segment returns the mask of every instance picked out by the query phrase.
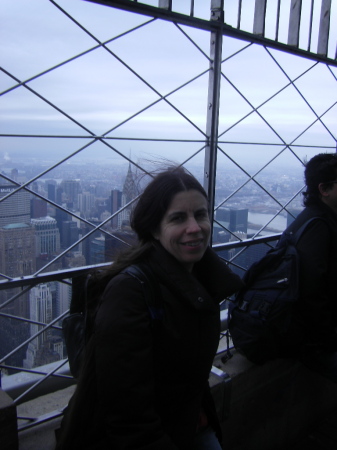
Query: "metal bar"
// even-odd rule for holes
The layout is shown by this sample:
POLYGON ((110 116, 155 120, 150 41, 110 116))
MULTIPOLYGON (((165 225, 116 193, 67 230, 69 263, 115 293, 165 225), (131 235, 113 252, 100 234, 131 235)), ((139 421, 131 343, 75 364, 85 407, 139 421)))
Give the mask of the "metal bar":
POLYGON ((308 39, 308 51, 310 51, 311 45, 312 36, 313 18, 314 4, 314 0, 311 0, 310 18, 309 28, 308 39))
POLYGON ((299 45, 299 34, 300 26, 301 12, 302 0, 291 0, 290 15, 289 19, 288 38, 288 45, 295 46, 293 47, 298 47, 299 45))
MULTIPOLYGON (((210 205, 214 205, 215 199, 215 188, 216 172, 217 150, 219 107, 220 93, 221 71, 222 41, 222 31, 211 32, 210 53, 211 58, 208 87, 207 114, 206 131, 207 138, 205 150, 204 173, 204 186, 207 193, 210 205)), ((224 8, 223 10, 223 0, 211 0, 211 20, 223 23, 224 8)), ((214 208, 211 208, 210 215, 211 224, 213 222, 214 208)))
POLYGON ((323 55, 327 56, 329 36, 330 22, 331 0, 322 0, 321 9, 320 23, 319 28, 319 32, 317 48, 317 53, 323 55))
POLYGON ((191 0, 190 7, 190 16, 193 17, 194 15, 194 0, 191 0))
POLYGON ((55 368, 42 377, 31 386, 23 393, 13 401, 17 404, 22 403, 22 399, 28 396, 29 393, 40 385, 47 379, 54 375, 54 373, 67 363, 69 361, 66 359, 60 362, 55 368))
POLYGON ((45 327, 41 330, 32 335, 17 347, 10 352, 4 356, 1 357, 0 361, 0 365, 2 364, 9 358, 19 350, 29 343, 42 334, 65 316, 67 315, 69 311, 66 311, 52 321, 45 327))
MULTIPOLYGON (((321 124, 331 136, 334 140, 335 138, 331 131, 321 119, 318 115, 314 108, 312 107, 310 103, 305 97, 295 83, 290 78, 286 72, 283 68, 275 58, 269 51, 270 50, 266 49, 275 63, 288 79, 290 81, 294 88, 302 98, 312 112, 320 122, 321 124)), ((311 69, 317 65, 315 65, 308 70, 313 70, 311 69)))
POLYGON ((253 27, 253 33, 259 35, 264 36, 265 30, 265 25, 266 5, 266 1, 268 0, 255 0, 254 22, 253 27))
POLYGON ((158 0, 158 7, 161 8, 171 11, 172 9, 172 0, 158 0))
POLYGON ((239 0, 238 5, 238 11, 237 28, 240 29, 241 27, 241 20, 242 4, 242 0, 239 0))
POLYGON ((239 241, 235 241, 222 244, 215 244, 212 248, 217 252, 221 252, 219 251, 243 247, 247 247, 253 245, 257 245, 263 243, 267 243, 271 241, 274 241, 279 239, 282 233, 278 233, 276 234, 265 236, 260 236, 253 239, 248 239, 239 241))
POLYGON ((324 62, 333 66, 337 66, 337 55, 333 58, 301 49, 294 45, 282 43, 262 36, 244 31, 228 25, 224 23, 218 23, 214 21, 209 21, 171 11, 169 12, 164 9, 123 0, 83 0, 108 6, 168 21, 181 24, 208 31, 212 31, 221 28, 223 35, 249 42, 265 46, 316 61, 324 62))
POLYGON ((59 417, 63 416, 63 411, 56 410, 46 414, 40 416, 36 418, 34 418, 18 417, 19 420, 25 420, 30 421, 27 423, 22 425, 18 425, 18 432, 21 432, 33 427, 35 427, 39 425, 41 425, 51 420, 53 420, 59 417))
POLYGON ((275 37, 275 41, 278 41, 279 30, 280 16, 280 6, 281 0, 278 0, 277 8, 276 25, 275 37))

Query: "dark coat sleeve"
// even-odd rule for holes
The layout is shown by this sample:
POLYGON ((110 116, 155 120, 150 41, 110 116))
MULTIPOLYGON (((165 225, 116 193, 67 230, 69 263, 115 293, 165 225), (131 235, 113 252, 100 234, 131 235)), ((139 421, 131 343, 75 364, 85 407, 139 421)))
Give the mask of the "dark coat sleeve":
POLYGON ((310 225, 301 238, 297 246, 300 257, 300 293, 301 299, 299 305, 299 317, 301 317, 306 333, 306 341, 308 344, 324 346, 326 349, 328 345, 336 346, 336 342, 331 341, 336 340, 332 318, 331 304, 332 298, 335 294, 331 292, 332 276, 329 266, 331 259, 331 234, 327 223, 321 220, 317 220, 310 225))
POLYGON ((142 450, 177 450, 175 446, 163 430, 155 405, 153 366, 153 338, 149 314, 145 302, 139 282, 127 275, 119 275, 112 280, 105 291, 96 319, 95 328, 95 359, 97 386, 97 391, 99 406, 102 410, 109 443, 114 450, 127 448, 142 450))

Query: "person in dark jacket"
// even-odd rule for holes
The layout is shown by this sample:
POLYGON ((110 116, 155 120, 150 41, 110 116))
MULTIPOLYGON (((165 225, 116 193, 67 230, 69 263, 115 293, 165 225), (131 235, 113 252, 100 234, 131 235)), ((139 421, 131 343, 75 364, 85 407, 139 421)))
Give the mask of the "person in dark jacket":
POLYGON ((300 257, 300 301, 296 312, 294 324, 297 330, 298 334, 302 336, 301 353, 301 360, 312 369, 337 382, 337 336, 336 332, 337 320, 337 290, 336 286, 337 266, 337 154, 330 154, 326 153, 316 155, 306 164, 305 171, 306 190, 304 194, 304 204, 305 208, 288 228, 289 232, 296 232, 308 219, 317 217, 317 220, 312 221, 298 242, 297 246, 300 257))
POLYGON ((145 189, 133 211, 131 225, 138 237, 139 243, 124 253, 112 264, 107 273, 110 279, 101 299, 95 322, 93 334, 87 346, 85 361, 77 388, 63 419, 57 450, 75 449, 148 450, 220 450, 221 431, 208 382, 208 378, 217 349, 220 332, 220 302, 241 288, 242 282, 215 253, 209 246, 211 227, 206 193, 198 181, 183 168, 173 167, 158 174, 145 189), (122 270, 135 263, 145 264, 158 282, 163 317, 154 331, 145 302, 141 282, 122 270))

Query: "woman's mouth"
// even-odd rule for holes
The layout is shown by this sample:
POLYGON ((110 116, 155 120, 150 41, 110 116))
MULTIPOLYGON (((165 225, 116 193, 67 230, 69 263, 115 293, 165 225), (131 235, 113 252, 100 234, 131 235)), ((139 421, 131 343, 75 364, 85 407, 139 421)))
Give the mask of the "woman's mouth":
POLYGON ((197 239, 199 240, 195 240, 181 243, 182 245, 192 247, 197 247, 201 245, 203 241, 203 239, 197 239))

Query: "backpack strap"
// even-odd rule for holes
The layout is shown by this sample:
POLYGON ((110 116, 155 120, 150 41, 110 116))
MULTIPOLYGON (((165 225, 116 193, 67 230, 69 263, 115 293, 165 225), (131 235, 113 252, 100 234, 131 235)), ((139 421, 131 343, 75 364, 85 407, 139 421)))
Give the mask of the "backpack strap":
POLYGON ((138 280, 141 284, 144 295, 145 302, 150 314, 152 327, 157 327, 163 319, 163 309, 161 300, 162 298, 160 287, 158 282, 149 266, 145 264, 140 263, 134 264, 128 267, 121 272, 127 273, 138 280))
POLYGON ((279 247, 285 245, 289 241, 293 243, 293 245, 296 245, 304 232, 307 228, 313 221, 320 220, 325 222, 327 221, 323 218, 318 216, 316 216, 309 219, 305 222, 302 225, 295 233, 291 232, 284 232, 281 237, 277 245, 277 247, 279 247))

